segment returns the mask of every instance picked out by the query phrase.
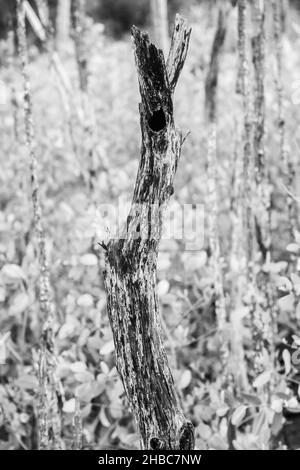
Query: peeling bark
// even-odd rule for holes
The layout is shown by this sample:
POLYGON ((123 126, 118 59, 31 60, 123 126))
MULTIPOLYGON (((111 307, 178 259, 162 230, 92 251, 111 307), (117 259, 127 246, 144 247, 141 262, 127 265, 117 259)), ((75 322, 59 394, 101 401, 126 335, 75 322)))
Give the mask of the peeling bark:
POLYGON ((156 271, 158 248, 161 235, 163 209, 174 191, 173 182, 181 152, 182 140, 181 132, 176 129, 174 124, 172 94, 174 90, 187 53, 191 30, 183 19, 177 15, 169 58, 166 67, 162 52, 149 42, 148 35, 133 27, 132 34, 141 97, 140 114, 142 137, 141 155, 130 212, 127 219, 126 230, 122 237, 110 241, 106 248, 106 269, 104 275, 107 298, 107 307, 114 338, 117 368, 123 382, 126 393, 140 433, 142 448, 147 449, 194 449, 194 435, 193 426, 184 416, 175 387, 162 341, 161 324, 156 287, 156 271))

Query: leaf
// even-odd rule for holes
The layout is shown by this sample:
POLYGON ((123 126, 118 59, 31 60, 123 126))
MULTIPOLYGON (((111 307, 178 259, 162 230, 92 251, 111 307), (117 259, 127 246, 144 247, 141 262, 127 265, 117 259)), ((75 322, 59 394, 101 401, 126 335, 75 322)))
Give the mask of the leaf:
POLYGON ((300 246, 300 232, 296 230, 295 229, 294 236, 295 234, 295 239, 296 243, 300 246))
POLYGON ((277 279, 277 286, 278 290, 280 290, 284 292, 291 292, 293 286, 291 282, 288 278, 283 276, 279 276, 277 279))
POLYGON ((169 290, 169 282, 166 280, 162 280, 158 283, 157 288, 157 292, 159 297, 163 297, 169 290))
POLYGON ((283 400, 279 398, 274 398, 272 401, 271 405, 271 409, 276 413, 282 413, 283 405, 283 400))
POLYGON ((294 396, 288 400, 285 404, 285 408, 287 412, 298 414, 300 410, 300 405, 297 399, 298 398, 294 396))
POLYGON ((295 344, 294 345, 295 347, 300 346, 300 337, 296 336, 298 335, 293 335, 292 338, 295 344))
POLYGON ((297 275, 293 273, 291 273, 291 280, 295 286, 298 285, 300 285, 300 277, 297 275))
POLYGON ((89 254, 82 255, 80 258, 80 263, 88 267, 97 266, 98 260, 96 255, 92 253, 87 253, 89 254))
POLYGON ((204 423, 202 422, 200 422, 196 429, 199 435, 202 439, 206 441, 210 438, 212 433, 210 427, 204 423))
POLYGON ((19 418, 20 416, 20 422, 23 424, 29 423, 28 422, 30 418, 28 414, 26 413, 20 413, 19 418))
POLYGON ((36 377, 28 374, 23 374, 15 381, 16 385, 22 389, 27 390, 36 390, 38 387, 38 381, 36 377))
POLYGON ((279 299, 278 300, 278 305, 282 311, 285 311, 290 312, 293 310, 294 306, 294 300, 295 298, 293 294, 289 294, 282 297, 279 299))
POLYGON ((99 415, 100 420, 103 425, 103 426, 108 427, 110 427, 111 424, 106 415, 105 409, 103 406, 100 411, 100 417, 99 415))
POLYGON ((226 390, 225 389, 224 396, 224 400, 227 405, 231 408, 234 408, 236 402, 234 397, 231 393, 226 390))
POLYGON ((165 271, 169 269, 171 265, 170 255, 169 253, 159 252, 158 256, 157 267, 158 271, 165 271))
POLYGON ((87 371, 83 371, 75 374, 75 379, 79 382, 83 383, 87 382, 92 381, 94 380, 94 376, 91 372, 87 371))
POLYGON ((181 376, 178 383, 178 387, 181 391, 182 390, 188 387, 190 383, 192 378, 192 374, 190 370, 188 369, 184 371, 181 376))
POLYGON ((86 418, 90 414, 92 406, 92 405, 93 404, 89 403, 81 409, 81 415, 82 419, 86 418))
POLYGON ((207 255, 206 251, 201 251, 197 253, 196 257, 195 254, 188 253, 188 252, 183 254, 182 256, 182 260, 184 264, 184 267, 187 272, 191 272, 199 270, 204 267, 207 261, 207 255))
POLYGON ((4 302, 6 297, 6 290, 4 285, 0 285, 0 302, 4 302))
POLYGON ((268 266, 268 272, 276 274, 278 274, 281 272, 282 272, 286 271, 288 264, 286 261, 278 261, 280 262, 273 263, 269 263, 268 266))
POLYGON ((92 382, 84 383, 77 387, 78 398, 83 402, 88 403, 94 398, 98 396, 103 392, 105 388, 105 384, 101 384, 97 381, 92 382))
POLYGON ((262 429, 266 420, 266 415, 264 410, 261 410, 254 420, 253 425, 253 434, 259 436, 262 431, 262 429))
POLYGON ((23 271, 21 267, 15 264, 5 264, 2 269, 2 273, 4 280, 4 282, 9 283, 7 284, 12 283, 26 279, 23 271))
POLYGON ((94 303, 93 298, 90 294, 82 294, 77 300, 77 305, 81 307, 89 308, 93 306, 94 303))
POLYGON ((5 344, 5 343, 8 339, 9 337, 10 339, 11 332, 9 331, 5 333, 1 336, 0 337, 0 346, 5 344))
POLYGON ((9 309, 9 315, 12 316, 17 316, 21 314, 25 311, 29 304, 29 298, 27 294, 23 292, 22 292, 18 294, 13 298, 11 305, 9 309))
POLYGON ((100 350, 100 354, 105 355, 107 355, 113 352, 114 350, 114 341, 112 340, 103 345, 100 350))
POLYGON ((295 254, 299 252, 299 248, 300 248, 298 244, 294 243, 290 243, 287 247, 287 251, 292 252, 290 253, 295 253, 295 254))
POLYGON ((295 313, 297 320, 300 321, 300 301, 299 301, 296 306, 295 313))
POLYGON ((284 349, 282 353, 282 358, 284 363, 285 369, 285 373, 287 376, 290 372, 292 367, 291 355, 288 349, 284 349))
POLYGON ((300 294, 300 277, 297 275, 293 273, 291 273, 291 280, 293 284, 294 292, 297 295, 295 296, 299 296, 300 294))
POLYGON ((233 425, 238 427, 241 423, 246 414, 247 410, 247 406, 243 405, 240 405, 233 413, 231 419, 231 421, 233 425))
POLYGON ((63 406, 63 411, 66 413, 74 413, 75 411, 76 406, 76 402, 75 398, 72 398, 66 401, 65 402, 63 406))
POLYGON ((211 447, 216 450, 227 450, 228 448, 228 444, 220 435, 216 434, 210 439, 209 443, 210 447, 211 447))
POLYGON ((70 367, 71 371, 75 373, 85 372, 87 368, 86 364, 84 362, 80 361, 77 361, 70 365, 70 367))
POLYGON ((230 407, 225 405, 224 406, 217 409, 216 412, 217 416, 222 417, 224 417, 230 409, 230 407))
POLYGON ((250 394, 244 393, 242 393, 243 398, 250 404, 257 406, 261 405, 261 401, 258 396, 250 394))
POLYGON ((261 388, 269 382, 271 378, 272 373, 269 369, 268 371, 265 371, 262 373, 254 380, 253 385, 254 388, 261 388))
POLYGON ((102 370, 103 374, 108 375, 110 371, 110 370, 107 364, 103 361, 101 361, 100 364, 101 372, 102 370))
POLYGON ((274 416, 271 428, 271 431, 273 436, 277 436, 280 431, 282 428, 284 421, 284 417, 283 419, 282 413, 275 413, 274 416))

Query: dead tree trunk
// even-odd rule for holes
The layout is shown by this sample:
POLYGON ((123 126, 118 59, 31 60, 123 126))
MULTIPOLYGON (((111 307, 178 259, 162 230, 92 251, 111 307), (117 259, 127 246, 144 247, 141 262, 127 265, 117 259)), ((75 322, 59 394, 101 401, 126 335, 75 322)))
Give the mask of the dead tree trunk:
POLYGON ((214 38, 211 52, 211 56, 208 73, 206 77, 205 86, 205 107, 207 115, 207 119, 209 123, 216 122, 216 106, 217 96, 216 98, 218 84, 219 68, 220 56, 223 46, 226 34, 226 26, 227 16, 229 11, 226 5, 220 5, 218 15, 218 22, 217 27, 214 38))
POLYGON ((236 91, 242 95, 244 118, 243 173, 244 190, 243 205, 243 225, 245 229, 245 243, 247 279, 252 282, 253 278, 254 226, 253 206, 252 202, 253 194, 253 180, 254 168, 252 156, 252 114, 250 88, 250 77, 249 62, 247 52, 246 30, 247 22, 247 4, 246 0, 238 0, 238 40, 239 62, 239 68, 236 91))
POLYGON ((273 14, 273 33, 275 46, 276 62, 276 72, 275 79, 277 95, 278 117, 278 123, 277 125, 280 136, 280 158, 283 164, 284 178, 284 182, 288 190, 286 196, 286 201, 288 209, 288 224, 290 240, 294 239, 296 230, 299 230, 299 222, 297 214, 298 205, 291 193, 295 193, 295 161, 290 152, 286 136, 286 127, 284 107, 284 92, 282 72, 282 61, 283 57, 282 42, 282 36, 284 29, 285 8, 283 0, 272 0, 273 14))
POLYGON ((104 275, 107 298, 107 307, 114 338, 117 367, 141 436, 141 444, 144 449, 194 449, 194 434, 192 424, 186 420, 181 407, 162 341, 161 326, 156 288, 156 271, 158 247, 161 235, 162 211, 173 192, 173 182, 179 159, 183 140, 182 135, 175 127, 174 121, 172 95, 185 60, 189 43, 190 29, 182 18, 177 16, 168 60, 166 65, 162 52, 149 42, 148 35, 133 27, 132 34, 141 97, 140 114, 142 137, 141 157, 135 185, 131 209, 126 222, 126 233, 118 239, 112 239, 106 247, 106 269, 104 275))
POLYGON ((252 54, 254 70, 254 138, 253 144, 254 154, 256 194, 258 194, 257 205, 261 206, 257 208, 255 216, 256 222, 256 234, 257 244, 261 252, 264 261, 270 249, 270 200, 268 176, 266 167, 265 144, 265 5, 264 1, 259 0, 255 0, 252 5, 253 9, 253 21, 254 33, 252 39, 252 54))
POLYGON ((212 47, 210 64, 205 84, 205 103, 206 117, 208 128, 207 149, 207 191, 208 225, 208 248, 214 279, 215 310, 219 334, 220 346, 220 354, 223 372, 222 377, 222 385, 226 383, 228 378, 227 369, 229 352, 228 347, 228 342, 226 336, 226 327, 227 319, 223 280, 223 274, 220 261, 221 257, 220 249, 218 223, 218 208, 217 143, 217 89, 218 85, 220 56, 222 51, 226 34, 226 23, 228 11, 227 5, 220 5, 219 8, 217 29, 216 30, 212 47))
POLYGON ((40 450, 61 448, 61 416, 60 403, 62 398, 56 372, 57 361, 56 356, 54 336, 55 308, 51 296, 50 276, 46 250, 46 243, 37 170, 37 159, 35 137, 35 129, 33 119, 30 79, 28 68, 28 57, 25 22, 26 4, 25 0, 17 0, 17 32, 23 82, 23 97, 25 132, 29 163, 31 187, 31 196, 33 207, 33 223, 37 240, 37 250, 39 266, 39 299, 41 318, 43 325, 39 363, 39 385, 38 408, 39 446, 40 450))
POLYGON ((257 373, 261 373, 263 370, 274 367, 275 354, 274 345, 275 324, 274 319, 275 305, 274 294, 270 278, 270 273, 262 266, 266 261, 271 262, 271 188, 267 165, 265 146, 266 131, 265 126, 265 16, 266 5, 264 0, 253 0, 252 5, 252 12, 253 34, 251 42, 252 46, 252 57, 254 69, 254 129, 253 138, 255 189, 253 201, 254 207, 256 244, 261 256, 260 261, 256 267, 255 280, 257 291, 255 308, 252 313, 252 332, 254 348, 254 358, 257 373))

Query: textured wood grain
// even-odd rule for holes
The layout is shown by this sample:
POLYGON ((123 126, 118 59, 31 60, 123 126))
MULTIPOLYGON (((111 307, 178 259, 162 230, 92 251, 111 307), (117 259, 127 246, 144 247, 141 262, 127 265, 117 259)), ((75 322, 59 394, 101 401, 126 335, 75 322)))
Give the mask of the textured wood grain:
POLYGON ((172 95, 186 56, 190 34, 190 30, 185 21, 178 16, 176 20, 169 59, 166 67, 162 51, 149 42, 148 35, 132 27, 132 37, 141 98, 140 119, 142 138, 141 157, 136 179, 131 209, 129 213, 123 238, 109 241, 106 251, 106 262, 105 281, 108 313, 114 337, 117 367, 123 382, 126 393, 140 433, 142 447, 146 449, 192 449, 194 445, 194 434, 192 424, 186 420, 181 407, 162 341, 161 325, 156 287, 156 270, 158 247, 161 235, 163 209, 173 192, 173 182, 181 152, 182 140, 181 132, 175 128, 173 112, 172 95))

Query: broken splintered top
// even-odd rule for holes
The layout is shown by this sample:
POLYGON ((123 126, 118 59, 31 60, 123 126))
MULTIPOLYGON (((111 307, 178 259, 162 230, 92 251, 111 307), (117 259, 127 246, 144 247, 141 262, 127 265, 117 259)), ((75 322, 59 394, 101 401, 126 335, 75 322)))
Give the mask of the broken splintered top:
POLYGON ((188 48, 191 31, 191 29, 183 18, 177 15, 175 21, 170 50, 167 62, 165 62, 163 51, 150 42, 148 34, 133 26, 131 30, 133 43, 135 52, 135 58, 142 100, 144 106, 149 119, 149 125, 152 130, 157 132, 164 128, 166 124, 166 112, 171 111, 172 107, 172 95, 184 64, 188 48))
MULTIPOLYGON (((181 71, 185 61, 189 44, 191 32, 191 27, 189 27, 187 21, 178 14, 177 13, 175 20, 169 54, 166 62, 166 66, 170 89, 172 93, 175 88, 181 71)), ((150 41, 148 33, 140 31, 136 26, 132 26, 131 31, 136 57, 141 58, 139 52, 145 52, 147 56, 147 51, 157 50, 156 54, 160 57, 162 62, 165 63, 163 52, 150 41)))

